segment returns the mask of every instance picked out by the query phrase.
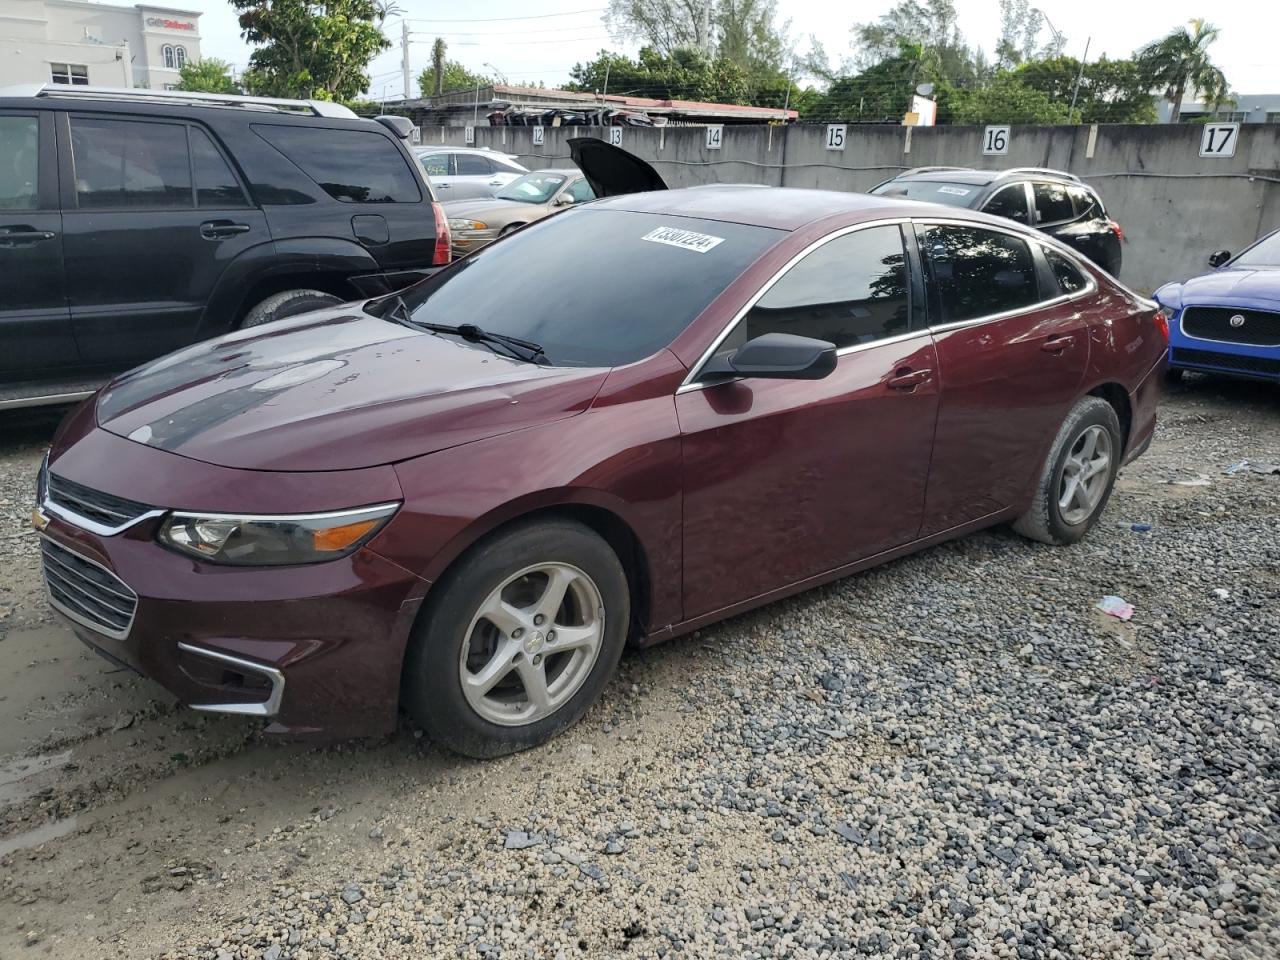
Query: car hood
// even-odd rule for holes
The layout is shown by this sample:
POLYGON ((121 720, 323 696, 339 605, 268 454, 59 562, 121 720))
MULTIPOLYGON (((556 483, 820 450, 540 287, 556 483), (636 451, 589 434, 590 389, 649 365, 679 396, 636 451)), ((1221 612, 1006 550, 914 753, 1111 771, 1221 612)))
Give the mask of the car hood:
POLYGON ((1180 285, 1181 305, 1231 305, 1250 306, 1254 304, 1280 302, 1280 270, 1243 268, 1233 269, 1228 267, 1184 282, 1180 285))
POLYGON ((495 224, 501 226, 515 220, 527 220, 540 218, 550 210, 548 204, 538 204, 492 198, 479 198, 481 199, 449 201, 442 205, 447 218, 461 218, 472 219, 484 222, 492 228, 495 224))
POLYGON ((208 463, 244 469, 286 471, 342 470, 390 463, 578 414, 589 406, 608 373, 606 369, 546 367, 514 360, 458 339, 410 329, 366 314, 359 304, 348 304, 224 336, 175 353, 125 374, 105 387, 96 401, 98 426, 134 441, 208 463))
POLYGON ((567 140, 572 158, 592 188, 597 198, 668 189, 666 183, 650 164, 622 149, 597 138, 581 137, 567 140))

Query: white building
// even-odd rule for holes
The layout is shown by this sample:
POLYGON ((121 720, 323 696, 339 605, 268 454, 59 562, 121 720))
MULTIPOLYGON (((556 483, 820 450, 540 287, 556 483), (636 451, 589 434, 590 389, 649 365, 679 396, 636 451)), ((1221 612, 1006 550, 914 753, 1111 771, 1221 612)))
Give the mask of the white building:
POLYGON ((141 4, 122 6, 78 0, 0 0, 0 87, 14 84, 47 83, 164 89, 176 84, 183 62, 200 59, 199 12, 141 4))

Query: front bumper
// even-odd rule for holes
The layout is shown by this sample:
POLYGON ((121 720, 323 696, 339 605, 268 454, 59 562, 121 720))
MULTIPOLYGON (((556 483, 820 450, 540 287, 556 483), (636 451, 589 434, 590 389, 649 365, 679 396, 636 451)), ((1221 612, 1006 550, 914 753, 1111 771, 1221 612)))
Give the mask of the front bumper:
MULTIPOLYGON (((1173 369, 1222 374, 1280 382, 1280 346, 1271 346, 1194 336, 1183 331, 1182 326, 1184 308, 1180 309, 1170 328, 1169 367, 1173 369)), ((1193 308, 1216 305, 1192 304, 1193 308)), ((1220 305, 1222 309, 1232 309, 1231 305, 1220 305)), ((1255 308, 1245 307, 1246 312, 1255 308)))

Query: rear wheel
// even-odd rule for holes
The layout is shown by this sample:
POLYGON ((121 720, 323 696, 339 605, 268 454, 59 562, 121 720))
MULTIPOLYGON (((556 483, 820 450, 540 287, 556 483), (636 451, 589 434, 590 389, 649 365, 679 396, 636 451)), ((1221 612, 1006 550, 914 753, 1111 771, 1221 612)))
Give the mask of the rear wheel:
POLYGON ((1014 522, 1013 528, 1025 536, 1043 542, 1061 545, 1077 542, 1084 537, 1103 510, 1112 490, 1122 452, 1122 438, 1117 415, 1113 407, 1100 397, 1088 396, 1080 400, 1068 414, 1054 441, 1039 479, 1031 508, 1014 522))
POLYGON ((588 528, 569 520, 531 522, 499 534, 473 548, 434 588, 412 638, 403 676, 402 697, 407 710, 433 739, 452 750, 473 757, 498 757, 543 743, 577 721, 598 696, 614 671, 624 645, 629 618, 629 591, 623 568, 607 543, 588 528))
POLYGON ((254 327, 310 311, 321 309, 343 303, 341 299, 325 292, 313 289, 291 289, 274 294, 259 302, 247 312, 241 323, 241 328, 254 327))

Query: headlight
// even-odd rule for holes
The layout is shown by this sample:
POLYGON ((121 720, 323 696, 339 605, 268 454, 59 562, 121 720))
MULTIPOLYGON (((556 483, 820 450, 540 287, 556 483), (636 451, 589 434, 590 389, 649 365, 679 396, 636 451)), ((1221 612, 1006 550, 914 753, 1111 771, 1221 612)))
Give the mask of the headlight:
POLYGON ((482 230, 489 229, 485 222, 462 218, 452 218, 448 220, 448 226, 451 231, 482 230))
POLYGON ((317 563, 348 555, 372 537, 399 508, 398 502, 337 512, 303 515, 263 516, 181 512, 170 513, 157 535, 162 544, 210 562, 237 565, 276 565, 317 563))

